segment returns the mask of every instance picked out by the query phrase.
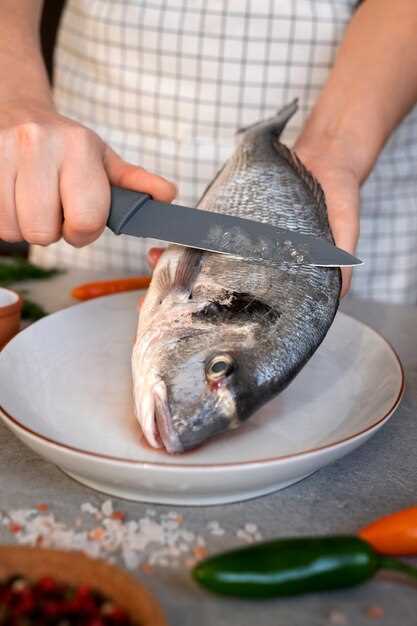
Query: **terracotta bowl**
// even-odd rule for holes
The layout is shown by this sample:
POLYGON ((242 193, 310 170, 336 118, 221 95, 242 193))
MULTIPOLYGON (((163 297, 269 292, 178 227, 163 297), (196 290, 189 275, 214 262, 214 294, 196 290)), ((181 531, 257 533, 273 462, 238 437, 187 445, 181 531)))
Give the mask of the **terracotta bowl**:
POLYGON ((4 288, 0 288, 0 350, 18 331, 20 326, 22 301, 19 295, 14 291, 4 288))
POLYGON ((79 552, 47 549, 24 546, 6 545, 0 547, 0 581, 14 575, 20 575, 31 581, 35 581, 45 576, 51 576, 58 582, 74 586, 88 585, 105 595, 128 613, 133 621, 141 626, 167 626, 161 608, 155 599, 142 585, 126 572, 118 567, 109 564, 101 560, 92 559, 79 552))

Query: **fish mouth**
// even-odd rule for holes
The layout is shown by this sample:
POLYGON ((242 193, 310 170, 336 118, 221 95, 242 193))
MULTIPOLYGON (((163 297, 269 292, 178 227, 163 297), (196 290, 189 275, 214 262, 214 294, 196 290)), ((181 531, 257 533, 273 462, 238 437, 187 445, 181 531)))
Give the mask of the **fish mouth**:
POLYGON ((173 422, 168 402, 166 384, 161 380, 153 385, 152 391, 154 403, 154 431, 159 441, 169 454, 181 453, 185 450, 173 426, 173 422))

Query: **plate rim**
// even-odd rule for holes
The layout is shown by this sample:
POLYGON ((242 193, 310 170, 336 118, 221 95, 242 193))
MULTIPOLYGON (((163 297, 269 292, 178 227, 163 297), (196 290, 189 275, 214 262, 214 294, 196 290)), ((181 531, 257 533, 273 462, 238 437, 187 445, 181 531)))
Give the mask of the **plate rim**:
MULTIPOLYGON (((6 423, 10 421, 16 429, 20 430, 45 444, 85 457, 92 457, 97 460, 131 466, 137 466, 149 468, 162 469, 196 470, 200 469, 205 471, 223 469, 235 469, 243 466, 250 467, 297 460, 326 451, 331 451, 365 435, 380 427, 385 421, 389 419, 398 407, 405 392, 405 374, 403 365, 397 352, 390 341, 385 338, 381 333, 366 323, 342 311, 336 313, 364 326, 386 344, 394 356, 400 371, 401 382, 399 391, 393 403, 384 415, 371 425, 353 434, 331 443, 290 454, 256 460, 233 462, 189 464, 181 463, 168 463, 128 459, 86 450, 57 441, 33 430, 7 411, 0 402, 0 414, 6 423)), ((55 312, 50 315, 57 315, 76 307, 72 307, 55 312)), ((122 294, 113 294, 110 298, 116 298, 122 294)), ((31 328, 37 323, 43 323, 42 319, 27 328, 31 328)), ((86 303, 80 303, 77 308, 86 303)))

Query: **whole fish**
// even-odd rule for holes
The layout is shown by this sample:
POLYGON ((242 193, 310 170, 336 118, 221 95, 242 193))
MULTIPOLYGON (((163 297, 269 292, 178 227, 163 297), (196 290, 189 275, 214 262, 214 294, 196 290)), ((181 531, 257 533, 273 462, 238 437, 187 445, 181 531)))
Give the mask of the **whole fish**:
MULTIPOLYGON (((164 448, 168 453, 179 453, 194 447, 215 435, 238 427, 266 402, 285 388, 307 362, 323 340, 337 312, 341 285, 340 269, 283 262, 282 268, 269 267, 224 255, 170 245, 162 255, 155 268, 151 284, 141 309, 137 337, 132 356, 135 408, 144 435, 151 446, 164 448)), ((321 187, 292 151, 279 142, 279 138, 286 124, 298 107, 294 101, 270 119, 255 124, 238 132, 239 143, 235 151, 205 191, 198 205, 201 209, 234 215, 324 238, 332 242, 324 195, 321 187)))

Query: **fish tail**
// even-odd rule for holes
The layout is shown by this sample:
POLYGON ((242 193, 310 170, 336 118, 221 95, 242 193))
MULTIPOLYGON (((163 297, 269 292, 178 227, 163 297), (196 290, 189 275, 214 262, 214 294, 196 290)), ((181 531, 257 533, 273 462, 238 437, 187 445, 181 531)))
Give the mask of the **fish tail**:
POLYGON ((240 135, 265 125, 274 125, 274 134, 279 137, 290 119, 294 115, 298 109, 298 97, 290 103, 279 109, 275 115, 264 120, 258 121, 245 127, 238 129, 237 134, 240 135))

